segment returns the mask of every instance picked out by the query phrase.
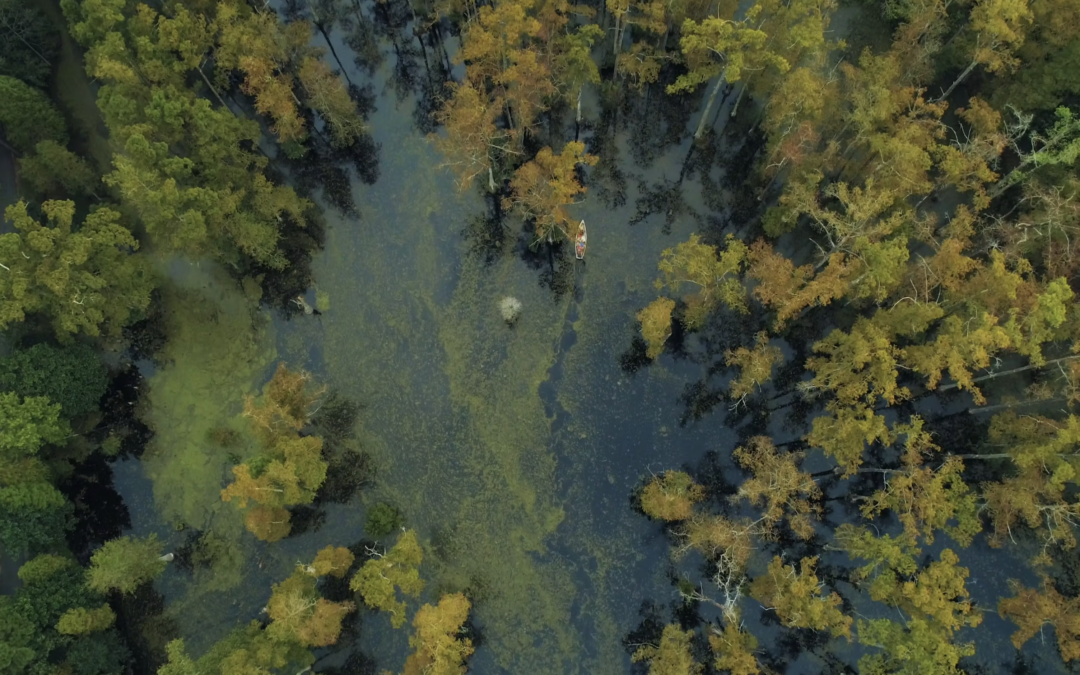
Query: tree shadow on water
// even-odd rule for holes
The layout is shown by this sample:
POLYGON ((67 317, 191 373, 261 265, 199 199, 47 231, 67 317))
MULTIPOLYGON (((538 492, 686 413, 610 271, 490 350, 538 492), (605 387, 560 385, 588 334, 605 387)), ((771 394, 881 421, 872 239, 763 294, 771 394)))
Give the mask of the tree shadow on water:
POLYGON ((575 289, 576 261, 568 251, 572 248, 561 238, 551 242, 536 242, 534 230, 530 224, 526 223, 515 247, 516 254, 530 269, 539 271, 538 284, 551 293, 553 301, 558 302, 564 296, 575 289))
POLYGON ((167 661, 165 647, 170 641, 180 637, 180 630, 176 621, 165 612, 165 597, 150 584, 143 584, 131 595, 119 595, 115 604, 117 611, 116 627, 123 636, 131 653, 133 673, 156 673, 167 661))
POLYGON ((132 526, 130 513, 121 496, 114 488, 112 467, 101 453, 95 452, 84 461, 75 465, 73 473, 58 486, 73 506, 76 526, 67 532, 68 545, 73 554, 85 565, 89 560, 91 553, 107 541, 118 537, 132 526))

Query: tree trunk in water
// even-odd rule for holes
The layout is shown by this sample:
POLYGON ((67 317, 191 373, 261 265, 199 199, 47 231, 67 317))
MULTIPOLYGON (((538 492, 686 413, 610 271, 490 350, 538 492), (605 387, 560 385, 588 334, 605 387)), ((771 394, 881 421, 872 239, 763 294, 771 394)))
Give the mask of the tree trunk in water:
MULTIPOLYGON (((1080 358, 1080 355, 1074 355, 1047 361, 1040 365, 1032 364, 975 378, 972 380, 972 384, 976 384, 999 377, 1009 375, 1034 369, 1044 368, 1059 363, 1074 360, 1080 358)), ((960 387, 955 383, 951 383, 939 387, 932 391, 939 392, 951 390, 960 387)))
POLYGON ((224 108, 231 111, 229 107, 216 89, 211 83, 200 67, 196 69, 199 73, 204 82, 222 106, 224 108))
POLYGON ((935 102, 939 102, 945 100, 954 90, 954 89, 966 79, 978 64, 978 61, 972 61, 969 65, 948 88, 935 102))
POLYGON ((337 53, 333 45, 328 32, 322 26, 317 24, 319 29, 327 43, 331 52, 350 86, 353 84, 343 63, 337 53))
POLYGON ((493 172, 490 164, 488 168, 489 190, 491 193, 495 193, 497 187, 493 177, 493 172))
POLYGON ((702 116, 694 135, 694 140, 699 140, 706 129, 710 114, 716 98, 726 81, 726 67, 718 77, 717 81, 708 97, 702 116))
POLYGON ((731 118, 735 118, 737 114, 741 101, 747 89, 748 83, 744 82, 740 90, 730 115, 731 118))
POLYGON ((614 49, 614 66, 612 79, 613 81, 617 79, 619 71, 619 58, 621 49, 622 35, 622 28, 621 30, 622 21, 622 17, 616 17, 615 21, 613 51, 614 49))

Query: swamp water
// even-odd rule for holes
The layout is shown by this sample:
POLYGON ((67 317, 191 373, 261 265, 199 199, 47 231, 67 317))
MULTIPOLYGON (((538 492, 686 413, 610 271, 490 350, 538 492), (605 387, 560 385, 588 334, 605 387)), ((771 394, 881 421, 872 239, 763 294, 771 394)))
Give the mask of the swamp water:
MULTIPOLYGON (((379 91, 369 123, 380 149, 378 181, 351 185, 359 216, 343 215, 326 205, 326 243, 314 262, 315 285, 306 299, 322 313, 286 317, 257 307, 259 290, 253 282, 241 286, 211 264, 170 262, 164 300, 170 341, 149 374, 141 415, 156 433, 143 459, 116 463, 116 483, 131 510, 134 534, 156 532, 175 549, 198 538, 202 558, 188 571, 173 565, 155 587, 166 597, 171 634, 149 640, 182 636, 196 656, 240 624, 260 617, 272 587, 326 545, 350 545, 363 539, 367 510, 378 502, 390 502, 418 532, 424 547, 425 602, 444 592, 467 591, 474 600, 472 621, 482 642, 468 665, 474 674, 616 674, 631 668, 621 640, 640 623, 639 608, 646 599, 665 607, 676 600, 662 527, 633 512, 629 495, 650 473, 697 463, 712 450, 730 477, 736 432, 726 428, 722 408, 684 427, 684 386, 704 377, 705 365, 668 355, 630 375, 619 366, 638 331, 634 314, 656 296, 652 284, 660 254, 702 226, 720 189, 687 179, 682 185, 683 202, 666 203, 652 219, 631 226, 642 186, 673 185, 689 147, 688 137, 641 165, 633 160, 626 130, 616 136, 620 167, 629 177, 626 204, 612 209, 593 186, 570 214, 588 221, 590 239, 587 260, 555 262, 521 252, 518 219, 507 218, 508 239, 493 258, 477 255, 464 232, 489 209, 476 192, 458 193, 438 153, 413 123, 416 97, 398 95, 392 64, 399 49, 382 40, 385 61, 372 78, 351 64, 352 50, 332 35, 351 80, 379 91), (218 497, 236 457, 207 440, 213 429, 243 430, 242 399, 265 384, 279 361, 311 371, 316 379, 360 406, 354 442, 375 466, 375 479, 346 504, 329 504, 307 531, 266 546, 244 530, 239 510, 218 497), (506 326, 498 306, 506 295, 518 298, 524 307, 514 327, 506 326), (545 269, 570 289, 554 294, 545 269)), ((340 665, 351 650, 368 654, 381 669, 399 670, 407 652, 407 629, 392 630, 387 616, 360 609, 336 647, 319 653, 315 671, 340 665)), ((970 588, 979 603, 991 608, 1017 565, 992 566, 984 544, 964 559, 979 583, 970 588)), ((1009 625, 988 612, 978 651, 996 665, 1010 661, 1009 625)), ((792 672, 820 672, 821 665, 808 656, 792 672)), ((752 629, 767 645, 778 629, 756 625, 752 629)), ((756 603, 746 603, 748 623, 761 613, 756 603)), ((838 654, 853 661, 859 654, 838 644, 838 654)), ((776 429, 780 441, 802 432, 776 429)))
MULTIPOLYGON (((369 121, 380 151, 380 178, 372 185, 352 185, 360 217, 343 216, 328 206, 326 246, 313 263, 321 314, 291 317, 251 309, 258 289, 242 288, 208 263, 170 263, 172 287, 164 293, 170 341, 148 381, 143 417, 157 434, 141 462, 121 462, 116 483, 127 500, 137 535, 155 531, 175 548, 200 531, 214 561, 189 573, 173 568, 157 584, 191 653, 200 654, 234 626, 258 617, 272 586, 326 544, 349 545, 363 538, 366 509, 381 500, 396 505, 424 542, 425 601, 466 588, 475 599, 473 622, 484 640, 469 664, 473 673, 623 673, 630 665, 620 639, 637 624, 639 603, 648 597, 665 604, 674 594, 665 572, 668 547, 659 527, 631 511, 630 493, 650 471, 660 472, 732 443, 719 415, 681 429, 678 395, 700 369, 665 359, 628 377, 618 362, 637 332, 635 313, 655 296, 652 284, 661 251, 688 237, 696 223, 680 217, 667 234, 651 223, 629 227, 634 204, 611 210, 591 193, 571 213, 589 222, 590 243, 586 262, 574 261, 570 291, 559 295, 538 282, 543 271, 526 264, 509 243, 493 262, 471 254, 461 232, 487 208, 477 193, 458 194, 438 152, 412 124, 414 98, 395 99, 385 64, 372 80, 379 97, 369 121), (242 399, 267 381, 278 361, 310 370, 317 379, 361 406, 355 439, 377 468, 375 481, 346 505, 328 505, 322 525, 269 546, 244 531, 238 508, 221 502, 218 493, 229 478, 230 457, 206 439, 214 428, 242 428, 242 399), (511 329, 500 316, 498 302, 508 294, 520 299, 524 311, 511 329)), ((380 669, 398 670, 407 652, 407 630, 392 631, 388 618, 360 608, 359 638, 348 646, 375 657, 380 669)), ((687 144, 652 164, 649 180, 676 178, 687 144)), ((340 664, 339 652, 316 666, 340 664)), ((513 241, 522 223, 509 217, 513 241)), ((348 47, 334 45, 344 61, 348 47)))

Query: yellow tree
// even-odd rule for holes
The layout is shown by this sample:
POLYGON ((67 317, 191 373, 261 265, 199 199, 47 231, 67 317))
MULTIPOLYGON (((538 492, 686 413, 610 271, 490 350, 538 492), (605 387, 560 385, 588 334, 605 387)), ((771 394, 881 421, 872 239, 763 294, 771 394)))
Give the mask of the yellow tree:
POLYGON ((249 531, 265 541, 277 541, 289 532, 289 516, 284 507, 292 505, 310 503, 325 479, 328 465, 322 455, 323 442, 318 436, 301 436, 299 432, 306 425, 313 405, 325 389, 312 386, 310 375, 303 371, 290 371, 282 362, 278 367, 259 400, 249 396, 245 401, 244 416, 249 419, 253 433, 259 442, 259 454, 246 462, 233 467, 234 481, 221 491, 223 502, 235 501, 243 510, 251 500, 261 506, 246 516, 245 523, 249 531))
POLYGON ((649 664, 649 675, 699 675, 704 667, 694 660, 691 642, 694 631, 682 631, 677 624, 670 624, 664 627, 658 645, 644 645, 634 652, 631 659, 635 663, 645 661, 649 664))
POLYGON ((246 529, 259 539, 271 543, 281 540, 291 532, 291 513, 285 508, 259 504, 247 510, 244 520, 246 529))
POLYGON ((661 274, 654 284, 658 290, 666 288, 678 294, 686 285, 695 288, 694 292, 682 297, 688 306, 685 319, 690 328, 699 326, 709 312, 721 303, 741 313, 747 313, 746 291, 739 278, 739 274, 744 267, 748 249, 741 241, 729 235, 722 250, 702 242, 697 234, 692 234, 688 240, 662 252, 658 268, 661 274))
POLYGON ((750 588, 750 594, 768 608, 776 612, 785 626, 829 631, 833 637, 845 636, 850 640, 852 619, 841 612, 842 599, 835 593, 823 594, 824 583, 820 582, 815 573, 817 557, 801 558, 798 570, 795 565, 785 565, 781 557, 775 555, 765 574, 754 579, 750 588))
POLYGON ((870 319, 860 318, 848 332, 834 330, 824 339, 813 345, 815 356, 807 360, 807 369, 815 375, 805 389, 811 392, 829 392, 842 405, 849 406, 864 404, 875 405, 880 398, 891 405, 910 397, 910 392, 897 384, 898 364, 904 353, 894 343, 894 337, 888 327, 870 319))
POLYGON ((1015 596, 999 600, 998 611, 1002 618, 1007 618, 1018 626, 1011 638, 1013 645, 1018 649, 1031 638, 1042 632, 1044 626, 1049 625, 1053 627, 1057 636, 1058 646, 1062 659, 1067 662, 1080 658, 1080 598, 1068 598, 1060 594, 1048 578, 1044 578, 1042 592, 1027 588, 1015 580, 1010 580, 1010 586, 1015 596))
POLYGON ((989 72, 1014 69, 1019 61, 1013 54, 1024 42, 1026 31, 1032 20, 1032 14, 1028 0, 977 0, 970 11, 969 22, 965 29, 973 40, 970 62, 951 85, 943 92, 939 100, 946 99, 959 84, 964 81, 977 66, 984 65, 989 72))
POLYGON ((690 518, 693 513, 694 505, 704 499, 704 491, 686 472, 666 471, 660 476, 654 476, 642 491, 641 498, 642 509, 649 517, 667 521, 681 521, 690 518))
POLYGON ((478 176, 487 175, 488 190, 493 193, 497 190, 494 174, 498 153, 518 154, 510 146, 512 142, 510 131, 498 128, 497 119, 501 115, 504 104, 501 98, 490 99, 475 88, 469 82, 449 84, 450 96, 434 116, 436 121, 445 127, 445 134, 431 134, 430 138, 436 147, 446 158, 444 165, 449 167, 456 176, 459 190, 465 191, 478 176))
POLYGON ((301 104, 294 91, 294 80, 289 71, 289 64, 307 49, 311 30, 310 25, 302 21, 282 25, 274 12, 258 12, 237 1, 218 2, 215 19, 218 32, 218 47, 215 51, 219 82, 227 82, 229 71, 242 71, 245 77, 240 89, 254 97, 256 110, 271 118, 273 130, 281 143, 302 142, 307 137, 307 129, 300 111, 301 104))
POLYGON ((536 0, 502 0, 479 8, 475 20, 469 23, 463 33, 462 47, 456 58, 466 64, 466 77, 476 91, 488 93, 489 101, 501 103, 517 145, 522 145, 525 131, 533 126, 537 114, 546 108, 546 101, 558 93, 554 83, 550 59, 543 57, 542 41, 554 37, 550 33, 554 25, 563 22, 542 11, 548 27, 530 13, 537 5, 536 0))
POLYGON ((759 240, 752 244, 747 254, 748 263, 746 277, 757 282, 752 293, 763 305, 775 311, 774 330, 782 329, 786 323, 809 307, 829 305, 835 299, 842 297, 848 286, 849 269, 845 262, 845 255, 841 253, 831 254, 824 269, 816 274, 814 266, 809 264, 797 267, 786 257, 776 251, 766 242, 759 240))
POLYGON ((436 606, 425 604, 418 611, 413 621, 414 633, 410 638, 409 642, 414 651, 406 660, 403 675, 463 675, 466 670, 464 662, 474 651, 471 639, 461 635, 471 604, 462 593, 443 595, 436 606))
POLYGON ((279 641, 295 641, 307 647, 321 647, 336 643, 341 631, 341 622, 346 615, 355 610, 355 604, 351 602, 331 602, 320 596, 316 588, 316 579, 299 569, 283 582, 274 585, 266 610, 271 622, 266 630, 270 637, 279 641))
POLYGON ((667 87, 668 93, 690 92, 715 78, 715 83, 708 96, 693 138, 700 139, 711 119, 711 111, 719 92, 726 82, 735 82, 742 78, 742 70, 749 62, 756 66, 761 67, 767 64, 785 73, 790 65, 781 57, 768 49, 768 37, 766 33, 753 27, 762 9, 761 5, 755 3, 740 22, 718 17, 711 17, 699 22, 689 19, 684 22, 680 42, 681 53, 687 64, 689 71, 667 87))
POLYGON ((782 351, 777 347, 769 344, 769 335, 765 332, 760 332, 756 337, 754 348, 739 347, 735 350, 726 350, 725 355, 725 365, 737 367, 739 372, 729 385, 731 396, 737 400, 736 405, 762 386, 767 381, 771 379, 773 368, 783 360, 782 351))
POLYGON ((990 543, 996 546, 1013 537, 1012 528, 1020 523, 1036 531, 1048 547, 1055 544, 1065 548, 1074 548, 1077 544, 1075 528, 1080 521, 1080 502, 1069 498, 1069 492, 1075 484, 1080 462, 1076 449, 1080 439, 1080 419, 1070 414, 1064 421, 1030 415, 1021 416, 1009 412, 993 416, 989 437, 992 443, 1003 445, 1007 450, 1001 456, 1010 458, 1016 471, 1001 481, 983 485, 982 493, 993 527, 990 543))
POLYGON ((328 575, 340 578, 344 577, 354 560, 354 556, 350 550, 344 547, 327 546, 319 551, 308 571, 315 576, 324 576, 328 575))
POLYGON ((1001 154, 1009 142, 1000 113, 979 98, 975 97, 969 100, 969 106, 956 110, 961 119, 968 123, 967 128, 961 125, 955 134, 952 143, 938 145, 936 161, 941 174, 940 183, 971 194, 972 208, 982 210, 989 206, 990 200, 986 187, 996 181, 999 176, 993 169, 997 164, 1001 154))
POLYGON ((398 599, 398 592, 413 598, 417 598, 425 585, 419 574, 419 567, 424 556, 413 529, 402 533, 393 547, 383 554, 376 553, 375 557, 365 563, 350 581, 350 588, 360 594, 366 604, 374 609, 391 612, 391 624, 397 629, 406 623, 406 607, 404 602, 398 599))
POLYGON ((321 59, 309 56, 301 60, 297 75, 306 95, 306 101, 323 119, 329 127, 333 146, 346 147, 351 145, 365 133, 365 125, 358 112, 356 104, 339 78, 321 59))
POLYGON ((577 180, 576 171, 579 164, 595 165, 599 158, 585 153, 585 143, 573 141, 566 144, 560 154, 554 154, 550 147, 542 148, 534 158, 517 169, 510 183, 511 193, 504 201, 504 208, 512 209, 524 217, 534 221, 538 240, 553 241, 558 234, 572 239, 576 234, 576 228, 564 207, 575 203, 575 197, 587 191, 577 180))
POLYGON ((927 466, 926 462, 941 450, 932 442, 920 418, 914 417, 909 424, 895 426, 893 434, 906 436, 901 470, 883 470, 887 477, 884 487, 873 494, 859 509, 866 518, 874 518, 889 509, 895 513, 904 527, 906 534, 914 540, 921 536, 928 544, 934 542, 934 530, 943 530, 962 546, 967 546, 982 529, 978 513, 977 496, 963 479, 963 461, 956 457, 947 457, 936 467, 927 466))
POLYGON ((745 469, 751 472, 751 477, 740 484, 738 492, 732 496, 732 501, 746 500, 763 510, 760 521, 766 534, 773 534, 775 526, 782 520, 786 518, 792 531, 801 539, 810 539, 814 534, 813 519, 820 516, 821 508, 819 502, 822 495, 820 488, 811 476, 799 469, 798 463, 802 458, 802 453, 782 453, 778 451, 771 439, 765 436, 751 437, 746 444, 735 449, 733 457, 745 469))
POLYGON ((636 317, 641 326, 641 333, 647 345, 647 356, 651 359, 655 359, 662 353, 664 344, 671 334, 672 314, 676 304, 672 299, 660 297, 638 312, 636 317))
POLYGON ((758 646, 758 641, 753 635, 743 630, 738 611, 726 618, 722 629, 713 627, 709 635, 710 646, 716 658, 714 662, 716 670, 729 672, 733 675, 757 675, 762 671, 754 654, 758 646))

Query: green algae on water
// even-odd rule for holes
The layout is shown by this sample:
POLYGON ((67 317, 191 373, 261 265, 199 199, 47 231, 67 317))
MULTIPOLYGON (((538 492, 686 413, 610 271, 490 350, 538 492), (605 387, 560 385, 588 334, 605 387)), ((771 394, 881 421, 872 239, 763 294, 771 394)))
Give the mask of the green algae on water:
POLYGON ((229 430, 243 435, 246 426, 239 416, 244 395, 254 391, 258 380, 274 356, 266 318, 240 294, 222 270, 203 262, 200 268, 192 268, 185 279, 162 289, 170 339, 160 354, 161 369, 150 379, 144 418, 156 434, 144 458, 145 468, 154 485, 154 496, 163 518, 199 529, 234 530, 240 526, 240 516, 235 507, 221 502, 220 491, 229 476, 231 450, 216 446, 211 438, 229 430))

